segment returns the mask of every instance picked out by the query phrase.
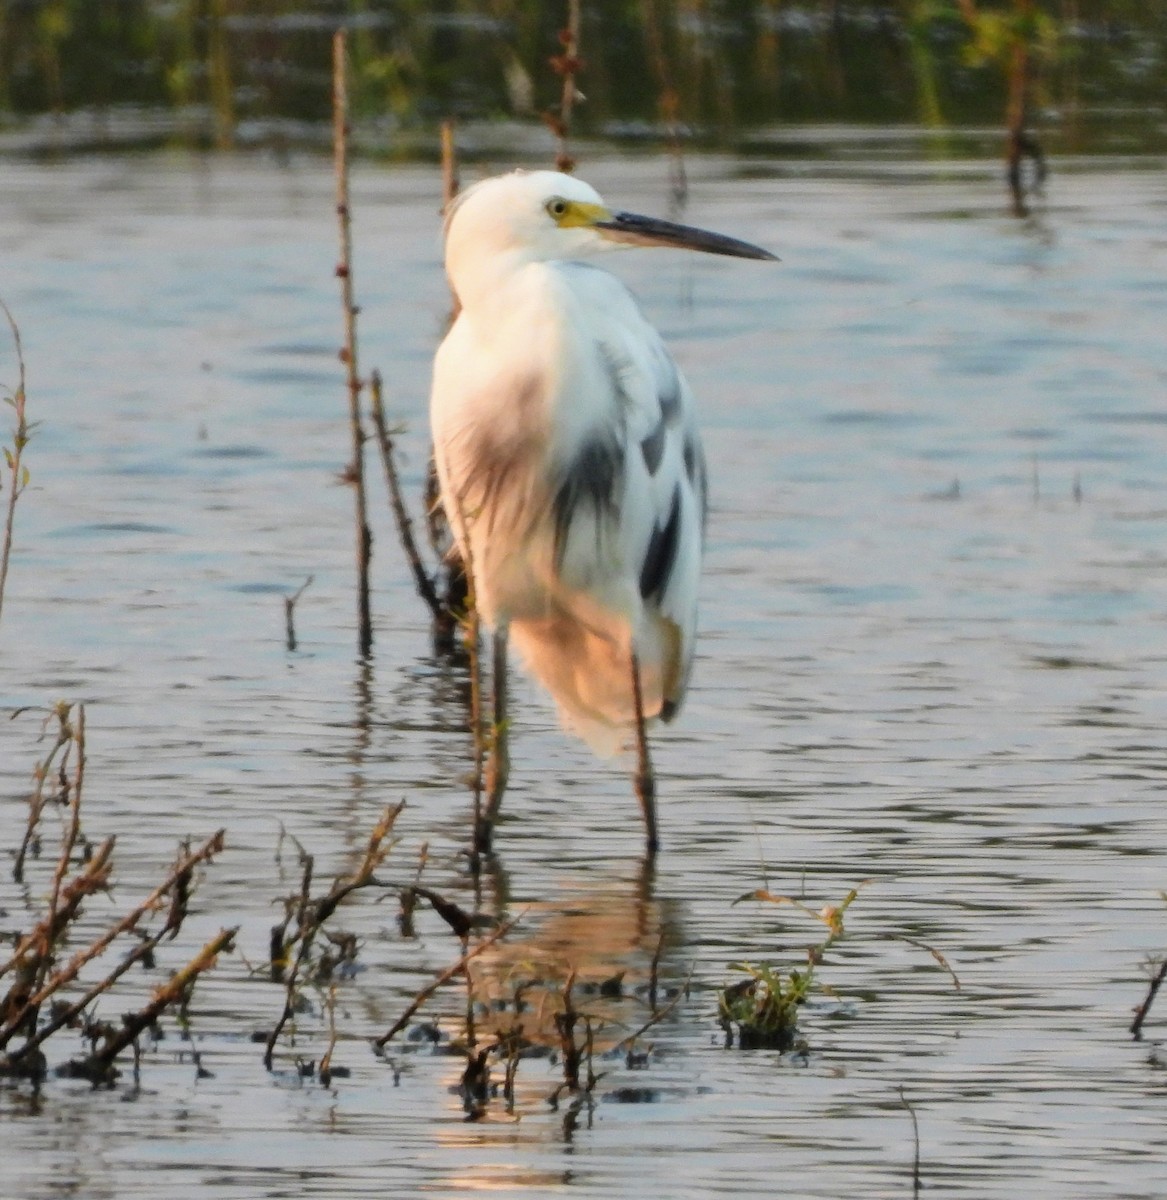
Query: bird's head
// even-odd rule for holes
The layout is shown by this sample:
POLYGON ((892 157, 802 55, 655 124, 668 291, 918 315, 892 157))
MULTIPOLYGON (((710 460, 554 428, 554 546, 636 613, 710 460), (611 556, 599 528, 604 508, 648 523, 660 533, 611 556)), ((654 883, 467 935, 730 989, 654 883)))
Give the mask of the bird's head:
POLYGON ((516 266, 530 262, 574 259, 610 249, 644 246, 674 247, 745 258, 773 260, 775 255, 744 241, 668 221, 610 209, 591 186, 576 177, 552 171, 517 171, 478 182, 460 195, 452 205, 446 220, 446 265, 456 292, 461 278, 482 273, 490 263, 516 266))

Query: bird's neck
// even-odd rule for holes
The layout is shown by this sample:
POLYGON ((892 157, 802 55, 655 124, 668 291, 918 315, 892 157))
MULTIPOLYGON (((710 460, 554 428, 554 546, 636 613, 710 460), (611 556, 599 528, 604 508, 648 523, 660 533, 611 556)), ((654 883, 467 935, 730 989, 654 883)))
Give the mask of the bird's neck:
POLYGON ((447 273, 451 288, 463 309, 488 315, 499 312, 526 290, 532 275, 531 269, 545 265, 522 251, 507 250, 462 257, 451 257, 447 264, 447 273))

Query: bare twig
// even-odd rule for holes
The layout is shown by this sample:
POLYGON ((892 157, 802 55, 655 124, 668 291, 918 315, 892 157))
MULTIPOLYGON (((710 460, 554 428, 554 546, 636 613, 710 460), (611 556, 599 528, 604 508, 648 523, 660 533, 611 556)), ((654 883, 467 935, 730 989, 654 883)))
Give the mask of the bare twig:
MULTIPOLYGON (((7 1023, 14 1032, 54 994, 77 977, 85 965, 100 955, 119 936, 136 928, 144 917, 155 911, 167 893, 177 888, 184 879, 188 879, 195 866, 211 859, 223 850, 225 830, 221 829, 196 850, 182 854, 165 880, 134 908, 83 950, 79 951, 37 991, 26 1000, 22 1011, 7 1023)), ((13 1060, 22 1057, 80 1014, 97 996, 104 992, 136 962, 149 955, 167 933, 174 936, 180 923, 173 910, 159 931, 136 946, 124 960, 80 999, 55 1014, 20 1051, 13 1054, 13 1060)), ((9 1041, 8 1028, 0 1034, 0 1047, 9 1041)))
POLYGON ((330 1086, 332 1075, 332 1058, 338 1038, 336 1022, 336 1012, 337 986, 333 983, 329 988, 325 1005, 329 1026, 329 1041, 324 1054, 321 1058, 317 1072, 318 1078, 322 1085, 326 1087, 330 1086))
POLYGON ((1135 1040, 1140 1040, 1142 1027, 1159 989, 1167 976, 1167 956, 1160 963, 1158 968, 1149 985, 1147 995, 1139 1007, 1130 1027, 1130 1032, 1135 1040))
POLYGON ((912 1121, 914 1144, 913 1173, 913 1197, 919 1197, 921 1185, 920 1164, 920 1148, 918 1120, 915 1110, 907 1098, 904 1088, 900 1085, 899 1092, 901 1102, 908 1112, 912 1121))
POLYGON ((441 123, 441 154, 443 189, 442 213, 447 214, 460 189, 454 135, 454 121, 447 119, 441 123))
POLYGON ((920 949, 927 951, 943 969, 947 971, 953 982, 955 990, 960 991, 961 987, 959 978, 945 956, 931 945, 901 934, 888 934, 889 938, 906 943, 920 949))
POLYGON ((104 1045, 80 1063, 73 1064, 73 1072, 99 1082, 108 1079, 114 1059, 146 1029, 154 1025, 164 1010, 177 1001, 181 1001, 200 974, 214 966, 220 953, 233 949, 233 942, 238 926, 222 931, 214 938, 184 967, 177 972, 163 985, 156 990, 149 1003, 140 1010, 123 1018, 122 1028, 107 1038, 104 1045))
POLYGON ((563 78, 559 110, 546 113, 544 119, 557 138, 556 170, 570 173, 576 165, 567 148, 567 139, 570 129, 573 110, 577 99, 583 99, 576 87, 576 76, 584 67, 579 55, 581 16, 581 0, 568 0, 567 24, 558 34, 563 51, 549 60, 552 68, 563 78))
POLYGON ((363 446, 366 439, 361 419, 360 400, 362 385, 358 369, 356 320, 359 311, 354 301, 351 224, 348 176, 348 65, 346 31, 340 28, 333 37, 333 129, 336 184, 336 209, 339 217, 340 261, 335 271, 341 282, 341 295, 344 321, 345 343, 341 356, 346 366, 352 448, 352 459, 343 478, 354 487, 358 578, 358 638, 360 654, 368 655, 373 641, 370 600, 369 569, 372 551, 372 537, 367 517, 363 446))
POLYGON ((579 1087, 579 1072, 583 1050, 576 1044, 574 1029, 581 1016, 574 1006, 572 993, 577 973, 572 969, 565 980, 562 994, 564 1007, 562 1012, 555 1014, 554 1023, 560 1038, 560 1048, 564 1077, 563 1087, 576 1092, 579 1087))
POLYGON ((670 163, 670 188, 669 215, 675 219, 684 211, 688 196, 688 184, 679 125, 680 96, 672 80, 672 74, 661 31, 656 0, 642 0, 643 17, 648 44, 649 58, 658 89, 658 108, 665 127, 670 163))
POLYGON ((83 899, 108 887, 111 869, 110 860, 115 838, 109 837, 99 848, 76 877, 63 885, 53 908, 30 933, 21 939, 9 961, 0 970, 0 976, 13 970, 14 980, 7 993, 0 1001, 0 1047, 27 1029, 36 1014, 27 1002, 40 985, 44 963, 63 932, 76 916, 83 899))
POLYGON ((406 506, 394 458, 394 444, 384 416, 381 375, 374 370, 371 380, 371 418, 380 452, 391 503, 401 543, 410 565, 418 593, 426 604, 434 621, 439 621, 447 617, 446 608, 437 593, 433 580, 422 561, 413 532, 413 523, 406 506))
MULTIPOLYGON (((268 1070, 272 1068, 275 1046, 286 1024, 294 1014, 296 995, 302 969, 318 933, 340 904, 354 892, 369 886, 380 886, 373 873, 392 848, 392 843, 385 844, 394 823, 404 806, 404 800, 397 805, 387 807, 369 837, 362 863, 352 876, 335 880, 329 892, 318 900, 313 900, 309 894, 313 864, 312 856, 304 856, 304 875, 297 910, 297 931, 292 940, 297 946, 296 956, 285 977, 285 1003, 282 1013, 267 1039, 263 1063, 268 1070)), ((287 954, 288 946, 283 946, 283 956, 287 954)))
MULTIPOLYGON (((78 705, 72 728, 72 738, 76 753, 74 778, 70 793, 69 819, 62 842, 61 849, 51 885, 46 930, 52 929, 55 924, 55 915, 63 881, 68 871, 73 851, 80 833, 80 811, 85 762, 85 713, 83 705, 78 705)), ((47 942, 41 948, 40 961, 36 983, 38 989, 42 986, 52 963, 52 942, 47 942)))
MULTIPOLYGON (((13 880, 18 883, 23 882, 24 870, 27 855, 36 834, 36 829, 47 799, 45 791, 47 783, 50 778, 54 761, 61 750, 71 745, 73 740, 73 729, 69 719, 72 706, 63 701, 55 706, 46 720, 46 725, 55 716, 58 728, 54 745, 42 761, 37 764, 34 773, 34 788, 29 800, 29 814, 23 839, 16 855, 13 870, 13 880)), ((62 759, 62 772, 65 763, 62 759)))
POLYGON ((296 605, 305 591, 314 581, 314 575, 309 575, 301 586, 290 596, 284 596, 286 636, 286 648, 290 651, 295 651, 297 647, 297 642, 294 623, 294 610, 296 605))
POLYGON ((481 624, 477 603, 474 562, 469 524, 462 494, 455 498, 458 541, 464 552, 463 566, 466 585, 466 609, 460 620, 469 662, 470 684, 470 704, 469 725, 473 740, 473 765, 472 782, 474 826, 470 854, 471 872, 477 877, 480 870, 480 853, 490 849, 492 830, 490 816, 483 808, 485 741, 482 715, 481 624))
POLYGON ((2 610, 13 538, 16 503, 28 484, 29 476, 28 469, 22 462, 23 452, 30 438, 30 430, 26 418, 26 371, 19 329, 7 305, 0 301, 0 308, 4 313, 12 334, 18 366, 18 383, 9 400, 15 412, 16 422, 12 448, 4 447, 5 460, 11 476, 5 513, 3 542, 0 548, 0 613, 2 610))

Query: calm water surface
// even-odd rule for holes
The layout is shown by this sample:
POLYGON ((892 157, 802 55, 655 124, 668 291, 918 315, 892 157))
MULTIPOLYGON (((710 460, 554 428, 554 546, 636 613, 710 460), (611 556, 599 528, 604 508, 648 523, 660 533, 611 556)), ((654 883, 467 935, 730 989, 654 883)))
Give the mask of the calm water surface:
MULTIPOLYGON (((462 1061, 400 1046, 383 1062, 366 1045, 457 951, 431 912, 403 939, 392 902, 357 901, 339 923, 362 936, 362 972, 340 989, 336 1061, 352 1072, 328 1088, 298 1078, 294 1057, 319 1058, 328 1034, 317 1010, 269 1075, 251 1038, 279 1015, 283 992, 248 969, 266 958, 268 929, 299 876, 280 824, 316 855, 319 879, 348 869, 384 803, 408 800, 386 877, 405 881, 428 840, 430 885, 473 904, 462 858, 468 815, 463 674, 432 654, 378 483, 374 486, 376 651, 356 662, 349 492, 335 480, 348 455, 328 164, 157 157, 4 164, 0 179, 0 292, 22 324, 35 435, 0 637, 0 697, 6 710, 68 698, 88 705, 87 830, 118 835, 116 892, 90 905, 92 923, 119 914, 159 880, 179 838, 227 826, 229 849, 205 876, 185 935, 101 1012, 116 1018, 222 926, 240 924, 239 947, 197 989, 192 1026, 209 1077, 199 1079, 176 1029, 144 1057, 141 1085, 103 1093, 51 1078, 40 1095, 0 1086, 0 1196, 18 1198, 457 1196, 477 1189, 515 1197, 911 1196, 913 1135, 901 1088, 919 1116, 921 1172, 929 1196, 1159 1198, 1167 1192, 1165 1011, 1135 1044, 1126 1029, 1146 986, 1146 956, 1167 951, 1167 751, 1167 182, 1160 163, 1057 164, 1047 199, 1026 222, 1007 217, 995 169, 972 165, 694 162, 687 218, 773 247, 780 267, 643 252, 612 261, 674 346, 700 399, 714 484, 699 663, 685 715, 655 741, 665 847, 653 876, 640 867, 641 821, 623 773, 562 736, 546 701, 519 685, 510 792, 483 907, 524 917, 507 953, 643 982, 662 932, 667 980, 692 972, 691 993, 655 1031, 644 1069, 609 1060, 591 1106, 546 1103, 559 1071, 544 1059, 522 1064, 514 1114, 498 1101, 474 1124, 453 1092, 462 1061), (822 930, 795 909, 730 904, 763 882, 818 909, 868 879, 820 976, 830 987, 802 1012, 803 1053, 723 1050, 715 993, 740 958, 793 967, 822 930), (298 610, 299 651, 284 649, 282 598, 314 574, 298 610), (931 957, 900 937, 936 946, 959 975, 960 991, 931 957)), ((438 260, 438 177, 424 168, 363 168, 354 179, 363 365, 382 368, 416 495, 424 465, 427 368, 449 304, 438 260)), ((2 845, 18 843, 40 716, 0 721, 2 845)), ((612 157, 582 172, 621 207, 667 211, 666 164, 612 157)), ((0 885, 4 928, 24 926, 26 895, 0 885)), ((453 993, 433 1007, 452 1032, 460 1000, 453 993)), ((16 378, 6 343, 0 379, 16 378)))

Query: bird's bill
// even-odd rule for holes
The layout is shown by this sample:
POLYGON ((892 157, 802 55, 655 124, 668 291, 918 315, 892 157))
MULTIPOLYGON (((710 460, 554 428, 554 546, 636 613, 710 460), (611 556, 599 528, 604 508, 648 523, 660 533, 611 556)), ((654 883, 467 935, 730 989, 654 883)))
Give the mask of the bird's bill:
POLYGON ((735 238, 661 219, 623 212, 618 212, 594 222, 594 228, 607 240, 626 245, 682 248, 716 254, 750 259, 778 261, 775 255, 755 245, 735 238))

